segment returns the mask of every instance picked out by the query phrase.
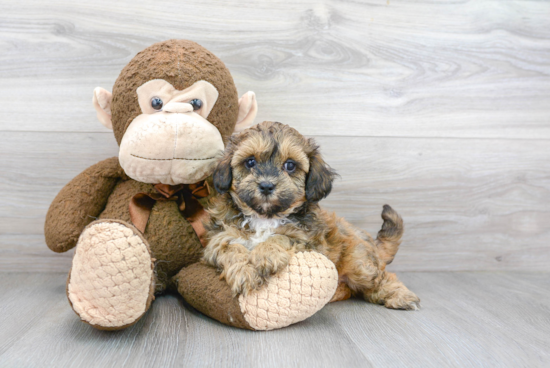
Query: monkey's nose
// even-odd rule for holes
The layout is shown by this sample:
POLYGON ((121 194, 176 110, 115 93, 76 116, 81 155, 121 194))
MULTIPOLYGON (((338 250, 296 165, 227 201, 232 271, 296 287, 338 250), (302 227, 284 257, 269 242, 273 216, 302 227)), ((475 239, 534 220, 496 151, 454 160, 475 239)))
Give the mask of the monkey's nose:
POLYGON ((275 184, 272 184, 274 183, 264 181, 264 182, 259 183, 259 189, 262 194, 267 195, 271 194, 274 190, 275 188, 275 184))
POLYGON ((169 102, 169 103, 165 105, 162 109, 162 111, 166 112, 175 113, 184 113, 191 112, 193 111, 193 107, 190 103, 174 102, 169 102))

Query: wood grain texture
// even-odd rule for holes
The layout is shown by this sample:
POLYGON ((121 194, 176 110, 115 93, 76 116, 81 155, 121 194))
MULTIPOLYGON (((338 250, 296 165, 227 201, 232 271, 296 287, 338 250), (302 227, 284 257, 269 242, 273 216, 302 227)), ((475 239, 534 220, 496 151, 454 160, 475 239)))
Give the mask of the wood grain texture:
POLYGON ((324 205, 374 234, 381 224, 379 213, 383 204, 388 202, 403 215, 406 225, 405 240, 392 268, 396 270, 549 270, 550 258, 550 2, 533 1, 337 1, 321 0, 224 2, 211 0, 192 3, 170 1, 162 3, 119 1, 72 2, 24 0, 0 3, 0 116, 0 271, 67 271, 72 254, 51 254, 43 242, 43 222, 48 205, 60 189, 79 172, 100 160, 118 154, 113 135, 98 123, 90 101, 95 86, 111 88, 122 67, 139 51, 154 42, 172 38, 189 38, 202 44, 224 60, 232 72, 240 93, 255 90, 260 106, 258 121, 275 120, 290 124, 303 133, 317 138, 327 159, 342 176, 324 205))
POLYGON ((0 281, 0 326, 0 366, 5 367, 210 367, 214 366, 263 367, 433 367, 544 367, 550 365, 550 356, 547 345, 550 338, 550 320, 548 312, 550 280, 548 274, 508 273, 401 273, 400 278, 422 298, 422 309, 416 312, 394 311, 357 300, 351 300, 330 304, 308 320, 281 330, 262 332, 239 330, 219 324, 184 305, 181 298, 169 295, 158 298, 143 319, 127 330, 116 332, 98 331, 79 321, 66 300, 64 288, 65 274, 4 274, 0 281))
POLYGON ((25 0, 0 4, 0 99, 11 102, 3 106, 0 131, 103 131, 90 107, 91 92, 98 85, 110 88, 122 67, 139 51, 154 42, 172 38, 189 38, 201 43, 224 60, 232 72, 241 93, 254 89, 260 105, 259 120, 277 120, 292 124, 307 134, 427 137, 496 137, 533 139, 550 138, 550 28, 548 22, 550 3, 537 1, 412 1, 408 0, 334 1, 323 0, 222 2, 212 0, 197 2, 190 6, 184 2, 172 2, 97 1, 89 3, 62 1, 47 2, 25 0))
MULTIPOLYGON (((316 137, 327 162, 342 175, 335 183, 333 192, 322 205, 375 235, 381 226, 380 212, 383 204, 389 203, 404 217, 406 229, 403 244, 391 268, 399 271, 446 270, 534 270, 547 271, 550 263, 550 159, 550 146, 541 141, 471 139, 437 139, 362 137, 316 137)), ((45 246, 42 233, 45 215, 50 203, 61 188, 77 174, 94 163, 117 153, 117 146, 111 133, 57 133, 5 132, 6 143, 0 147, 0 155, 12 153, 9 160, 0 162, 3 177, 0 183, 0 214, 0 269, 7 271, 65 271, 69 269, 71 254, 54 254, 45 246)))
MULTIPOLYGON (((380 215, 382 204, 389 203, 402 214, 406 227, 404 242, 392 267, 397 270, 465 270, 504 269, 547 270, 550 259, 550 209, 547 202, 550 197, 550 162, 546 142, 530 141, 528 146, 522 141, 443 139, 420 139, 363 137, 351 138, 317 137, 326 159, 342 176, 335 184, 334 191, 322 204, 347 219, 355 225, 375 234, 381 225, 380 215)), ((118 152, 111 133, 45 133, 11 132, 5 134, 8 143, 0 147, 0 155, 11 151, 11 160, 2 162, 4 175, 0 187, 0 197, 4 198, 0 210, 5 215, 0 223, 0 264, 5 271, 27 271, 26 264, 34 271, 63 271, 69 268, 71 254, 63 255, 53 254, 45 246, 42 235, 44 218, 49 205, 61 187, 88 166, 118 152), (37 148, 46 141, 47 147, 37 148)))

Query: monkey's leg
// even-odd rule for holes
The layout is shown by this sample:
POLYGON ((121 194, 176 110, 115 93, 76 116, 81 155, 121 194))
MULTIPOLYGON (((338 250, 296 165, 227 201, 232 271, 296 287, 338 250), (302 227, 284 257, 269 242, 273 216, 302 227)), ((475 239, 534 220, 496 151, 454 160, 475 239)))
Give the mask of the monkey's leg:
POLYGON ((178 291, 189 304, 201 312, 225 324, 240 328, 255 330, 268 330, 280 328, 299 322, 311 316, 328 303, 334 294, 338 284, 338 274, 335 266, 329 259, 317 252, 299 252, 292 257, 287 266, 271 278, 258 290, 252 291, 245 296, 241 295, 234 297, 228 284, 220 278, 215 268, 199 263, 194 264, 180 271, 173 279, 177 285, 178 291))
POLYGON ((83 321, 99 329, 108 330, 116 330, 125 328, 135 323, 145 314, 154 298, 154 264, 148 244, 139 231, 129 224, 119 220, 100 220, 93 222, 86 227, 79 238, 67 283, 67 295, 73 309, 83 321))

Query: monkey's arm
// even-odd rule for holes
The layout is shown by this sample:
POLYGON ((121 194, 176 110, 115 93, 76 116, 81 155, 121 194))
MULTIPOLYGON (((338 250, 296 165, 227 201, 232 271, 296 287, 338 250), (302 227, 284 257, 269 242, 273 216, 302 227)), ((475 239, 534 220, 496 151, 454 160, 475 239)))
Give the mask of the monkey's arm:
POLYGON ((83 171, 64 187, 58 194, 50 206, 45 220, 45 236, 48 247, 55 252, 66 252, 74 247, 83 229, 99 215, 104 208, 111 193, 119 179, 125 175, 119 164, 117 157, 112 157, 96 164, 83 171))

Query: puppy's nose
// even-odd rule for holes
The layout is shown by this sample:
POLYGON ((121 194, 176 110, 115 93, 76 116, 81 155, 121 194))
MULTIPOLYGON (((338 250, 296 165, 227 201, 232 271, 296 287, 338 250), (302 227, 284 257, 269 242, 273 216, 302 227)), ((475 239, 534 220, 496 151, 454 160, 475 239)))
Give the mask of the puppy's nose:
POLYGON ((275 184, 272 184, 274 183, 264 181, 264 182, 259 183, 259 188, 262 194, 267 195, 271 194, 274 190, 275 188, 275 184))

